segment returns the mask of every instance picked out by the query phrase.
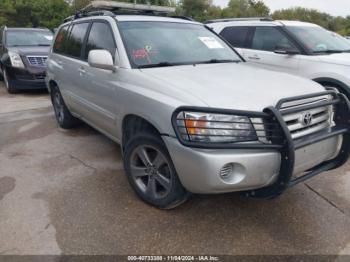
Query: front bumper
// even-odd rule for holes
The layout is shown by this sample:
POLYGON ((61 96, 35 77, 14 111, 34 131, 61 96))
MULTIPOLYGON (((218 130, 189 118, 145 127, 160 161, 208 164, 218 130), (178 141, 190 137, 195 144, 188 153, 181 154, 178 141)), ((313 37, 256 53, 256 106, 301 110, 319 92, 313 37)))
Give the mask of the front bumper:
POLYGON ((6 68, 8 75, 8 79, 9 83, 15 87, 17 89, 25 90, 29 90, 46 89, 45 78, 46 73, 44 68, 40 68, 22 69, 12 67, 8 67, 6 68))
MULTIPOLYGON (((276 197, 288 188, 325 171, 336 168, 344 164, 349 157, 350 153, 350 105, 348 99, 342 94, 332 91, 328 91, 323 93, 283 100, 275 107, 269 107, 263 113, 245 112, 253 117, 259 116, 278 124, 282 138, 267 145, 259 143, 231 144, 229 148, 219 145, 214 145, 211 149, 203 145, 194 147, 185 143, 178 134, 178 139, 167 137, 163 138, 167 146, 181 181, 186 189, 194 193, 220 193, 238 191, 244 191, 250 195, 266 198, 276 197), (323 105, 332 105, 335 109, 335 126, 301 138, 293 140, 286 124, 283 119, 283 111, 279 109, 283 103, 299 99, 304 99, 323 95, 330 95, 334 98, 330 101, 317 103, 298 108, 298 110, 306 110, 323 105), (230 174, 223 177, 219 174, 230 165, 230 174), (302 176, 296 177, 294 176, 302 173, 302 176)), ((175 124, 178 111, 174 113, 173 124, 175 124)), ((289 114, 293 109, 288 109, 289 114)))

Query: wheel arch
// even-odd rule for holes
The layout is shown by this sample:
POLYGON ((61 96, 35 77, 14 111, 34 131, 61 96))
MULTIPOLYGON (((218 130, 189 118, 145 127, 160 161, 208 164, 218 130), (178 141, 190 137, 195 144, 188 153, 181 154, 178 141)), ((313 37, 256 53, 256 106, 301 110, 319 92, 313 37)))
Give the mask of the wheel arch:
POLYGON ((340 92, 344 94, 350 99, 350 87, 348 86, 344 83, 336 79, 332 78, 324 77, 320 77, 322 78, 316 78, 312 80, 324 86, 328 86, 337 88, 340 92))
POLYGON ((130 140, 133 136, 139 133, 144 132, 157 136, 161 137, 161 133, 158 129, 152 122, 145 118, 141 116, 134 114, 127 114, 129 115, 125 115, 122 121, 122 142, 121 140, 122 148, 122 149, 124 153, 125 146, 130 140))
POLYGON ((52 89, 54 88, 58 88, 58 83, 57 85, 56 81, 52 80, 49 80, 48 85, 48 90, 51 94, 52 89))

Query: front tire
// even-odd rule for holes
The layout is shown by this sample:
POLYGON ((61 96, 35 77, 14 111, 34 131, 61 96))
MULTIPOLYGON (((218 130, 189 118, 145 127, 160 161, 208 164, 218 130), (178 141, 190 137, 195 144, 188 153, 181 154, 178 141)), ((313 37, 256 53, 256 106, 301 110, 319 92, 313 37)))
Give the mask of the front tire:
POLYGON ((142 134, 134 137, 125 147, 124 162, 127 177, 130 184, 138 196, 147 203, 162 209, 171 209, 176 207, 185 202, 189 195, 188 193, 182 185, 177 175, 175 168, 165 145, 161 138, 154 135, 142 134))
POLYGON ((7 92, 10 94, 14 94, 18 93, 18 89, 17 91, 13 84, 9 81, 8 74, 6 70, 7 69, 3 69, 3 78, 7 92))
POLYGON ((51 94, 51 98, 55 113, 56 119, 60 127, 64 129, 70 129, 76 126, 79 122, 79 120, 72 115, 67 107, 59 90, 56 86, 55 88, 52 89, 51 94))

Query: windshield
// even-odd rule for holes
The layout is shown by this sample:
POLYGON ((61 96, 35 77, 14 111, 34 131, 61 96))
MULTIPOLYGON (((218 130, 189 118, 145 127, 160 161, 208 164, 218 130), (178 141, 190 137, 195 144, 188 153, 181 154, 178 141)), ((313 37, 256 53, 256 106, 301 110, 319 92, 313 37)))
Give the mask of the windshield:
POLYGON ((213 63, 240 62, 241 60, 237 54, 223 41, 218 37, 207 29, 202 25, 182 23, 160 22, 139 22, 133 21, 131 22, 119 22, 118 25, 131 62, 134 67, 141 68, 190 64, 205 63, 213 63))
POLYGON ((14 31, 7 31, 6 34, 6 42, 7 46, 50 46, 53 38, 53 34, 49 31, 37 30, 39 31, 31 30, 27 30, 19 31, 21 30, 16 30, 14 31))
POLYGON ((342 52, 350 51, 350 43, 346 39, 335 33, 329 31, 321 27, 311 26, 287 26, 287 29, 293 34, 313 53, 342 52))

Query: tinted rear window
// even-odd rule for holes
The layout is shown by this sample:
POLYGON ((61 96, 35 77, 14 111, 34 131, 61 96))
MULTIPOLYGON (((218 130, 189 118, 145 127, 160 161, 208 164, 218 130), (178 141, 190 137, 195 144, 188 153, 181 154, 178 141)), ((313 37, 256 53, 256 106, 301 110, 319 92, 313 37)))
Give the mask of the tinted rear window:
POLYGON ((68 25, 63 27, 62 27, 58 33, 53 47, 53 51, 57 53, 64 53, 65 49, 65 44, 67 40, 69 31, 68 29, 69 27, 68 25))
POLYGON ((235 47, 242 48, 246 47, 246 45, 250 30, 250 27, 227 27, 219 34, 224 37, 231 45, 235 47))
POLYGON ((73 25, 73 27, 67 42, 66 45, 67 45, 66 50, 66 54, 73 57, 80 58, 85 37, 89 24, 90 23, 81 23, 73 25))

